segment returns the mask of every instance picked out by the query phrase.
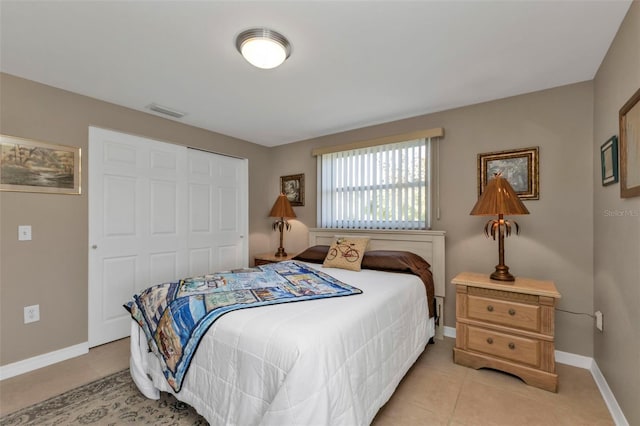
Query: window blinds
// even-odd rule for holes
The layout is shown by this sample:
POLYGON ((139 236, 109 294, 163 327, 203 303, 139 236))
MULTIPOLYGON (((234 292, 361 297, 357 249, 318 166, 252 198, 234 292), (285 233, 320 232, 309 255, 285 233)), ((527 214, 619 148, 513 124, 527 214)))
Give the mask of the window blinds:
POLYGON ((331 228, 372 229, 424 229, 428 228, 429 194, 428 188, 430 158, 429 153, 430 139, 421 138, 398 143, 380 145, 346 151, 328 153, 318 156, 320 175, 320 227, 331 228))

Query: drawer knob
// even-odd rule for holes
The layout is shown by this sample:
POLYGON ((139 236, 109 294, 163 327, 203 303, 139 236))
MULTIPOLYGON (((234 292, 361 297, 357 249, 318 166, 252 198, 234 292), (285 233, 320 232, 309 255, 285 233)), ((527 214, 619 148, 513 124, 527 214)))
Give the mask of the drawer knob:
POLYGON ((486 339, 486 342, 489 344, 493 344, 493 339, 490 337, 486 339))
POLYGON ((487 307, 487 311, 492 312, 493 312, 494 308, 492 305, 488 305, 487 307))
POLYGON ((515 309, 509 309, 508 313, 512 316, 515 315, 516 312, 515 309))
POLYGON ((514 350, 515 348, 515 344, 512 342, 511 341, 508 345, 509 349, 514 350))

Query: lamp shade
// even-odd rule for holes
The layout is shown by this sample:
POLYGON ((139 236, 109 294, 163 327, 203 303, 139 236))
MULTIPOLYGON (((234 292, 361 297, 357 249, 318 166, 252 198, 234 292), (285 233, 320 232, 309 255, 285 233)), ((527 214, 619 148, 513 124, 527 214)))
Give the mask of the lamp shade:
POLYGON ((269 215, 271 217, 291 218, 295 218, 296 216, 288 199, 285 194, 280 194, 276 200, 273 206, 269 215))
POLYGON ((470 213, 470 215, 516 215, 529 214, 529 212, 511 186, 508 181, 499 174, 496 174, 488 183, 486 187, 470 213))

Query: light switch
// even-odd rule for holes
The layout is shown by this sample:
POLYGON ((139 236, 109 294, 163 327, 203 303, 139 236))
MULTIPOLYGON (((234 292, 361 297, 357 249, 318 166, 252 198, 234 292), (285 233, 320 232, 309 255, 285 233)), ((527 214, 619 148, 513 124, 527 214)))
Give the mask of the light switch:
POLYGON ((28 241, 32 240, 32 229, 30 225, 19 225, 18 228, 18 240, 21 241, 28 241))

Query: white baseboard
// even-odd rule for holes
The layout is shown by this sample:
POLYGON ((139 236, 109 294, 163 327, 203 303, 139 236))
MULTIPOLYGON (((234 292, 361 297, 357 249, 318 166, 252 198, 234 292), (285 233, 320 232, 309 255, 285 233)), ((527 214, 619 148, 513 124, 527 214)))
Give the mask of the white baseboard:
POLYGON ((455 338, 456 336, 456 329, 455 327, 451 327, 445 326, 444 329, 444 336, 446 337, 455 338))
MULTIPOLYGON (((629 426, 629 424, 615 397, 608 385, 605 378, 601 372, 593 358, 571 353, 555 350, 555 362, 589 370, 590 371, 616 425, 617 426, 629 426)), ((444 326, 444 337, 456 338, 456 328, 444 326)))
POLYGON ((598 364, 594 361, 590 370, 593 377, 597 385, 614 421, 617 426, 629 426, 629 424, 615 397, 608 385, 605 378, 597 365, 598 364))
POLYGON ((585 369, 590 370, 595 362, 593 358, 571 353, 555 350, 555 362, 563 364, 568 365, 585 369))
POLYGON ((30 358, 6 365, 0 366, 0 380, 4 380, 25 373, 54 364, 62 361, 82 355, 87 354, 89 349, 89 345, 87 341, 79 344, 30 358))

